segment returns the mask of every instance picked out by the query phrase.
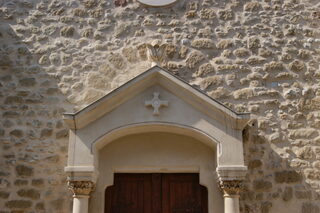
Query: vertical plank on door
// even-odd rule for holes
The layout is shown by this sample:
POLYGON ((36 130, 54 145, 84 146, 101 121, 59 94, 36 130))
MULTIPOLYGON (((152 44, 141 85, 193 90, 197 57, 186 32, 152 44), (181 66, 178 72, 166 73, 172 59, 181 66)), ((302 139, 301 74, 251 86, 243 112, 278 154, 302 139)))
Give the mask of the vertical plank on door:
POLYGON ((162 179, 162 209, 163 209, 162 213, 208 213, 207 193, 206 188, 199 184, 199 174, 163 174, 162 179))
POLYGON ((152 212, 150 213, 161 213, 162 211, 162 202, 161 204, 162 196, 162 175, 160 174, 152 174, 152 212))
POLYGON ((114 180, 114 186, 109 187, 106 189, 105 208, 105 213, 151 213, 152 201, 152 180, 150 174, 115 174, 114 180))

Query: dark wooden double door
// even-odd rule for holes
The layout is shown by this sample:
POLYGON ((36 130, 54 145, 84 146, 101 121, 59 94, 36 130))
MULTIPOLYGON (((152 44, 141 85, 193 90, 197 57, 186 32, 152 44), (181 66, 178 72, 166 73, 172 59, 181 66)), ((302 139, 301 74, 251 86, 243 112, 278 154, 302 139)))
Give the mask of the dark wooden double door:
POLYGON ((115 174, 114 185, 106 188, 105 213, 207 213, 208 211, 207 189, 199 184, 199 174, 182 174, 115 174))

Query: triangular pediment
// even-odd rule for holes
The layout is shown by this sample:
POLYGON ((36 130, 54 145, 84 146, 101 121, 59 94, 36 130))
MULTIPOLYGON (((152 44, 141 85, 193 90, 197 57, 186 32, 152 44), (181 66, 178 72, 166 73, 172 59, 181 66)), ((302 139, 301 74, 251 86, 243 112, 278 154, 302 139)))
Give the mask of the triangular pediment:
POLYGON ((249 113, 237 113, 216 100, 211 98, 201 91, 193 87, 188 83, 167 71, 157 66, 154 66, 111 92, 103 97, 84 108, 75 113, 64 113, 64 119, 71 129, 81 129, 115 109, 127 101, 143 92, 145 90, 153 86, 159 86, 199 111, 200 111, 223 125, 227 125, 234 129, 243 129, 249 119, 249 113))

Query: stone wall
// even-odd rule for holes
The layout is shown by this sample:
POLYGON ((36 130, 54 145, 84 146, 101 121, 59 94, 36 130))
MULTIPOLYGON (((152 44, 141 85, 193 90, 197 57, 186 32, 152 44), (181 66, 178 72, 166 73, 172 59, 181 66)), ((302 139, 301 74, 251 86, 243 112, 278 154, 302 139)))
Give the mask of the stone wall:
POLYGON ((72 112, 79 109, 104 95, 150 67, 147 57, 147 44, 158 39, 165 47, 165 59, 162 66, 238 112, 249 111, 255 118, 244 132, 245 138, 246 163, 249 171, 241 202, 241 211, 247 213, 264 213, 287 212, 320 213, 320 135, 320 72, 319 68, 320 54, 320 4, 318 0, 204 0, 194 1, 180 0, 170 8, 147 8, 134 1, 88 0, 0 0, 0 151, 0 213, 45 212, 70 212, 71 195, 66 186, 66 176, 63 171, 66 161, 68 141, 68 133, 61 116, 64 111, 72 112))

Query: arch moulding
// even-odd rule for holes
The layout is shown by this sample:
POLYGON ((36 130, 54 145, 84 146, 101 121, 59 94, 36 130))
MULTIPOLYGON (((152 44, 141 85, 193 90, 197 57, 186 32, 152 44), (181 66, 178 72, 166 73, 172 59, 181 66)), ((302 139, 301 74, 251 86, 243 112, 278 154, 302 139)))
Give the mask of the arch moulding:
POLYGON ((249 120, 249 114, 243 113, 237 113, 193 87, 186 82, 157 66, 146 71, 85 108, 75 113, 64 113, 64 119, 70 128, 69 141, 68 162, 65 170, 68 174, 68 185, 74 194, 73 213, 86 213, 90 212, 88 207, 90 194, 94 189, 95 185, 99 179, 99 151, 115 140, 125 136, 145 133, 160 132, 177 134, 192 138, 205 144, 216 152, 216 169, 211 172, 216 173, 220 187, 223 192, 225 213, 239 213, 239 192, 241 183, 246 173, 247 168, 244 164, 242 137, 242 131, 249 120))

